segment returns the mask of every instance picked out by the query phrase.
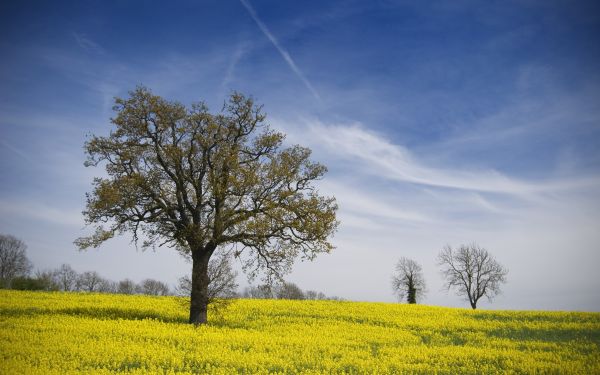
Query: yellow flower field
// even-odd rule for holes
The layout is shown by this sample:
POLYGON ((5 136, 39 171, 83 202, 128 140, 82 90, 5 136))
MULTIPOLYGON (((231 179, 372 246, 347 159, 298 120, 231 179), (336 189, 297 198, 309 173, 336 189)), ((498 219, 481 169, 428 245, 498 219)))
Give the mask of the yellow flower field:
POLYGON ((530 374, 549 373, 600 374, 600 313, 483 311, 400 304, 318 301, 237 300, 219 315, 211 314, 211 324, 197 328, 186 324, 187 312, 184 299, 174 297, 159 297, 72 293, 25 292, 0 290, 0 374, 65 374, 76 373, 105 374, 119 372, 131 374, 204 374, 303 373, 312 374, 397 373, 420 374, 530 374))

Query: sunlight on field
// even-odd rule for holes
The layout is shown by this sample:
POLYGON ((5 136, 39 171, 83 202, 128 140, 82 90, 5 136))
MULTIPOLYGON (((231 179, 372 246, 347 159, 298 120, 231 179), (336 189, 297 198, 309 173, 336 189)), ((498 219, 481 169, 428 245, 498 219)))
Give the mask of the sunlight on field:
POLYGON ((64 293, 22 292, 0 290, 0 373, 4 374, 131 373, 201 373, 220 374, 243 373, 400 373, 445 374, 468 373, 570 373, 589 374, 600 373, 600 313, 480 311, 399 304, 315 301, 238 300, 219 316, 211 314, 212 322, 207 326, 195 328, 186 324, 187 311, 182 299, 174 297, 159 297, 64 293))

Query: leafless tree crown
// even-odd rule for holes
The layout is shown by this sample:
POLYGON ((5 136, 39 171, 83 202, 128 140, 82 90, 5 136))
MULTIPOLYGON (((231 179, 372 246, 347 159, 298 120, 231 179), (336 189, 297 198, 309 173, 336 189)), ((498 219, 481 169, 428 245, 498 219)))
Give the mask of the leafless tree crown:
POLYGON ((408 303, 415 303, 423 297, 426 292, 426 285, 421 266, 413 260, 403 257, 401 257, 396 266, 396 271, 392 278, 392 287, 399 300, 406 299, 408 303))
MULTIPOLYGON (((239 286, 236 281, 238 274, 233 268, 231 262, 231 253, 226 251, 218 250, 215 256, 209 261, 208 270, 209 282, 208 287, 209 303, 213 303, 215 299, 222 299, 233 298, 238 296, 237 290, 239 286)), ((191 292, 192 282, 189 276, 180 277, 176 292, 177 294, 183 296, 189 296, 191 292)))
POLYGON ((479 300, 485 296, 491 301, 493 297, 500 293, 500 288, 501 284, 505 283, 508 270, 496 261, 492 255, 485 249, 474 243, 469 245, 461 245, 457 249, 453 249, 448 245, 441 251, 438 257, 438 265, 442 267, 442 274, 446 280, 446 286, 448 290, 452 288, 457 289, 457 294, 465 297, 469 302, 472 308, 475 309, 479 300))
POLYGON ((26 255, 26 246, 24 242, 14 236, 8 235, 0 235, 0 286, 6 287, 10 287, 11 281, 16 277, 25 276, 29 274, 32 268, 32 264, 28 259, 26 255))

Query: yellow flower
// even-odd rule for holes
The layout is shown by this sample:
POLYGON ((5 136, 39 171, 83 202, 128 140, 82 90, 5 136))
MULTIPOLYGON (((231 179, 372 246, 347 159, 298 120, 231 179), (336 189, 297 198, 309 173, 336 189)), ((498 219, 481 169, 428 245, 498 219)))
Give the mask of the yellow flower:
POLYGON ((600 313, 484 311, 398 304, 322 301, 236 300, 219 317, 206 326, 197 328, 186 324, 186 306, 180 298, 74 293, 0 291, 0 374, 155 374, 296 374, 357 374, 370 373, 451 374, 561 373, 584 374, 600 373, 600 313))

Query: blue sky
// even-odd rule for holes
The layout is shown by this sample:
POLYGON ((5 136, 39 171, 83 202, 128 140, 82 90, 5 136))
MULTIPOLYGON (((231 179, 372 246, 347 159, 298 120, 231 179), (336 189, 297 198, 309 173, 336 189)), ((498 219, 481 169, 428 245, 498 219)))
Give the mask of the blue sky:
POLYGON ((394 262, 403 255, 422 263, 430 290, 425 303, 464 307, 461 298, 445 292, 434 259, 443 246, 477 241, 511 270, 503 294, 486 308, 600 310, 600 229, 600 8, 592 1, 371 1, 323 1, 305 2, 234 0, 154 2, 130 1, 2 2, 0 12, 0 232, 14 234, 27 242, 29 255, 38 269, 53 268, 67 261, 80 271, 95 269, 111 279, 155 277, 173 284, 190 266, 169 248, 147 253, 136 251, 127 237, 112 240, 98 250, 77 252, 71 241, 86 232, 80 212, 93 177, 103 172, 83 167, 85 134, 108 134, 113 97, 122 95, 142 83, 158 94, 187 104, 202 99, 216 112, 232 89, 251 94, 265 107, 270 125, 288 134, 287 143, 309 146, 330 171, 319 187, 324 194, 335 195, 340 205, 341 228, 334 238, 337 250, 310 263, 298 263, 289 278, 305 289, 314 289, 356 300, 395 301, 389 285, 394 262))

